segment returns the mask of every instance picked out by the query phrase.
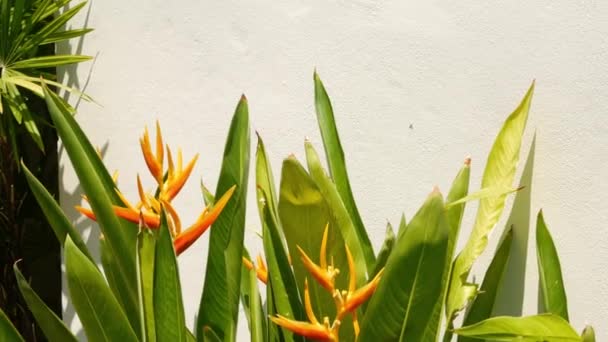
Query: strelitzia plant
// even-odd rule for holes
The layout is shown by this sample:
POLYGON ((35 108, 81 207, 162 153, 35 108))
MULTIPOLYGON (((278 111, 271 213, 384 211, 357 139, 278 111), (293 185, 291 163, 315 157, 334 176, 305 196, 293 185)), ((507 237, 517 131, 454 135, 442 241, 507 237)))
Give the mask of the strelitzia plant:
MULTIPOLYGON (((537 227, 537 248, 543 309, 536 316, 518 317, 492 317, 492 310, 510 252, 512 232, 506 231, 481 285, 468 280, 471 266, 486 248, 488 236, 500 218, 509 195, 523 188, 512 186, 534 88, 533 84, 520 104, 505 122, 489 155, 480 190, 469 194, 471 158, 466 158, 445 198, 435 186, 422 206, 408 223, 402 215, 397 235, 389 222, 381 251, 374 253, 350 188, 344 155, 338 134, 330 99, 319 77, 315 72, 315 107, 328 167, 327 172, 321 165, 320 157, 310 141, 305 141, 306 168, 292 155, 283 161, 280 183, 277 192, 262 139, 258 136, 256 175, 258 202, 265 258, 258 256, 256 262, 247 257, 243 261, 243 297, 253 341, 299 341, 308 340, 331 341, 451 341, 457 333, 459 342, 483 339, 541 341, 582 341, 582 337, 569 325, 565 292, 556 249, 540 212, 537 227), (473 231, 464 249, 457 254, 456 246, 466 202, 480 201, 473 231), (256 276, 266 289, 266 303, 262 306, 256 276), (454 319, 465 310, 463 327, 454 327, 454 319), (333 262, 326 262, 329 254, 333 262)), ((588 328, 584 338, 591 335, 588 328)))

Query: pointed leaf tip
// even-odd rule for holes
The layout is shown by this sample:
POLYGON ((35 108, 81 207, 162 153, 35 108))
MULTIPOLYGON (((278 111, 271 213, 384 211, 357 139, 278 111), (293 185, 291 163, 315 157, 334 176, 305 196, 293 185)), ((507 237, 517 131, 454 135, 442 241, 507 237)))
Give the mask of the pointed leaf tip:
POLYGON ((466 166, 470 166, 471 162, 471 157, 469 156, 467 156, 464 161, 464 165, 466 166))
POLYGON ((240 100, 241 101, 243 102, 247 102, 247 99, 245 95, 246 94, 242 94, 240 100))

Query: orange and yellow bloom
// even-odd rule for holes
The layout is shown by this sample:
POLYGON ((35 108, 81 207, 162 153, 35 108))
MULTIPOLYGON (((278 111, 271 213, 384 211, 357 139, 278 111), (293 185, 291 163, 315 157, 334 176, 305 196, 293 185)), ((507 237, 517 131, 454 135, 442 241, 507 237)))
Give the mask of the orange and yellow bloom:
POLYGON ((359 333, 359 325, 356 311, 359 306, 372 296, 382 277, 383 269, 368 283, 357 290, 356 285, 356 270, 353 258, 347 245, 345 247, 349 270, 349 282, 347 291, 335 288, 335 277, 341 271, 332 265, 328 265, 326 253, 327 244, 328 226, 326 226, 323 236, 321 246, 319 265, 315 264, 299 246, 298 248, 302 262, 307 270, 320 285, 331 294, 335 301, 337 314, 331 325, 328 317, 324 317, 322 323, 316 318, 311 305, 310 296, 307 279, 305 279, 304 296, 304 304, 307 317, 309 322, 296 321, 280 315, 270 318, 274 323, 302 336, 323 341, 330 341, 334 342, 339 340, 339 331, 341 323, 346 315, 351 314, 356 337, 359 333))
MULTIPOLYGON (((180 217, 171 202, 184 186, 191 173, 198 158, 196 154, 184 168, 182 158, 182 153, 179 148, 175 163, 169 146, 164 147, 160 126, 157 121, 156 128, 156 136, 155 153, 153 153, 147 128, 140 140, 140 144, 144 158, 149 171, 157 183, 157 188, 154 195, 145 192, 138 174, 137 179, 138 192, 140 199, 136 206, 132 205, 117 188, 116 192, 124 205, 113 205, 114 214, 124 219, 136 223, 142 223, 149 228, 154 229, 160 227, 160 213, 164 209, 167 214, 169 226, 174 242, 175 251, 178 256, 196 241, 209 227, 215 221, 226 205, 234 192, 235 186, 226 191, 212 206, 204 208, 196 221, 183 231, 180 217), (165 172, 164 159, 165 147, 167 156, 167 169, 165 172)), ((92 210, 77 205, 76 209, 89 218, 96 220, 95 215, 92 210)))

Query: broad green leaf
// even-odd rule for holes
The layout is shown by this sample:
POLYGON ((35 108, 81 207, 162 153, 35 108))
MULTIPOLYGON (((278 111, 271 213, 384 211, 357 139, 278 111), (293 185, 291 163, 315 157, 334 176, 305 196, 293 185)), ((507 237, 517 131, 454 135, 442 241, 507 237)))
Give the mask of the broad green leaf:
POLYGON ((103 277, 96 267, 75 245, 68 236, 65 243, 65 260, 68 285, 72 302, 82 324, 89 341, 139 341, 131 327, 127 318, 115 297, 107 286, 103 277))
POLYGON ((339 137, 332 108, 331 102, 322 82, 315 70, 314 76, 315 90, 315 107, 320 130, 323 141, 330 174, 336 189, 349 215, 361 247, 366 266, 368 271, 372 270, 375 264, 375 257, 371 243, 357 208, 349 181, 344 154, 339 137))
MULTIPOLYGON (((480 200, 476 218, 471 235, 465 246, 456 259, 452 273, 447 304, 447 315, 451 320, 457 312, 461 310, 471 298, 469 297, 472 292, 468 290, 467 279, 471 268, 476 260, 486 248, 488 241, 488 235, 492 230, 497 222, 504 208, 506 195, 484 198, 480 200)), ((521 103, 506 120, 494 143, 489 155, 482 179, 481 188, 508 187, 512 186, 519 157, 523 133, 525 128, 534 88, 533 83, 521 103)))
POLYGON ((138 280, 138 290, 140 310, 140 318, 142 330, 141 336, 145 336, 145 341, 156 342, 155 314, 154 309, 155 263, 155 256, 156 234, 146 227, 142 227, 138 235, 137 244, 137 252, 138 280))
POLYGON ((26 342, 21 336, 17 330, 13 325, 10 320, 0 308, 0 341, 13 341, 17 342, 21 341, 26 342))
POLYGON ((371 273, 375 264, 375 257, 371 264, 367 264, 367 260, 365 259, 364 244, 358 237, 352 221, 336 189, 335 185, 322 168, 318 155, 311 143, 306 141, 305 146, 307 162, 310 175, 315 182, 325 200, 329 209, 329 213, 336 224, 334 227, 338 228, 344 240, 348 246, 352 254, 357 272, 357 287, 362 286, 365 282, 365 274, 371 273))
POLYGON ((86 255, 89 260, 94 261, 89 251, 80 234, 75 229, 55 199, 47 190, 41 182, 34 176, 23 162, 21 164, 25 177, 30 189, 35 197, 46 218, 54 232, 60 243, 63 246, 66 236, 69 236, 82 253, 86 255))
MULTIPOLYGON (((443 291, 440 299, 434 304, 432 316, 424 340, 433 341, 437 340, 441 325, 442 314, 448 289, 450 273, 452 268, 455 247, 458 239, 463 214, 465 207, 465 202, 450 206, 446 203, 446 214, 449 230, 446 257, 446 262, 443 269, 441 283, 443 287, 443 291)), ((448 202, 456 203, 461 199, 467 197, 470 180, 470 158, 467 158, 453 181, 446 200, 448 202)), ((446 336, 449 338, 452 334, 446 330, 446 336)))
POLYGON ((138 333, 140 332, 137 290, 137 277, 135 261, 135 241, 137 233, 136 226, 118 219, 113 212, 112 204, 122 204, 114 189, 115 185, 100 159, 88 140, 75 121, 67 104, 54 93, 49 91, 43 82, 43 88, 49 112, 59 136, 75 170, 104 236, 106 251, 106 260, 113 269, 104 272, 112 272, 116 284, 111 290, 121 292, 117 296, 126 312, 132 327, 138 333))
POLYGON ((16 263, 13 267, 16 279, 21 293, 26 302, 29 309, 34 316, 38 325, 41 329, 47 339, 51 342, 60 342, 77 341, 76 337, 70 332, 70 329, 65 326, 63 322, 39 297, 30 286, 20 271, 16 263))
MULTIPOLYGON (((513 237, 513 232, 510 228, 501 242, 487 270, 478 294, 466 314, 464 321, 462 325, 466 326, 474 324, 490 318, 494 307, 498 289, 503 277, 510 254, 513 237)), ((473 342, 476 340, 466 337, 460 336, 458 339, 459 342, 473 342)))
MULTIPOLYGON (((298 247, 302 249, 315 264, 320 265, 321 244, 326 225, 328 228, 328 234, 326 254, 328 265, 332 264, 341 271, 335 279, 335 288, 342 289, 348 289, 348 263, 345 250, 345 243, 335 218, 321 191, 304 168, 294 157, 290 155, 283 163, 280 187, 280 194, 278 206, 279 216, 288 246, 288 250, 293 264, 293 269, 301 301, 303 301, 305 279, 308 278, 311 302, 316 317, 328 317, 332 321, 336 314, 336 309, 334 301, 330 293, 318 284, 304 266, 298 247)), ((352 326, 343 320, 340 331, 340 340, 352 340, 352 326)))
POLYGON ((455 330, 458 335, 477 338, 478 339, 489 339, 499 341, 514 341, 512 340, 534 342, 543 341, 562 342, 573 341, 580 342, 581 338, 563 318, 552 314, 544 314, 540 315, 523 317, 513 317, 503 316, 488 319, 478 323, 455 330))
POLYGON ((582 342, 595 342, 596 340, 595 336, 595 332, 592 326, 589 325, 585 327, 582 333, 582 342))
POLYGON ((161 224, 159 228, 154 260, 154 285, 153 292, 154 318, 156 330, 156 337, 158 341, 186 341, 186 336, 185 317, 181 289, 178 266, 172 239, 169 229, 166 216, 163 210, 161 217, 161 224))
POLYGON ((395 235, 391 224, 387 223, 385 234, 385 238, 381 248, 376 259, 376 264, 369 278, 372 279, 385 265, 392 250, 395 243, 395 235))
MULTIPOLYGON (((262 190, 258 188, 258 193, 263 200, 258 202, 262 212, 263 240, 264 251, 266 258, 268 273, 268 287, 270 288, 273 307, 268 308, 268 315, 280 314, 285 317, 297 320, 303 320, 303 308, 298 294, 296 281, 290 264, 288 260, 288 255, 283 245, 277 224, 277 218, 273 215, 268 201, 262 190)), ((297 335, 293 335, 290 331, 281 328, 286 341, 302 341, 302 338, 297 335)), ((269 321, 269 329, 276 324, 269 321)))
POLYGON ((442 197, 438 190, 434 190, 410 222, 406 231, 397 241, 387 262, 383 276, 367 308, 361 327, 360 341, 435 341, 435 333, 428 333, 428 326, 432 319, 433 308, 443 292, 442 273, 437 271, 444 269, 446 261, 446 251, 449 230, 442 197))
POLYGON ((213 225, 211 230, 204 288, 199 309, 196 328, 198 338, 203 340, 205 327, 210 327, 223 341, 231 341, 235 338, 238 315, 240 281, 245 221, 247 185, 248 181, 250 145, 249 119, 247 101, 243 95, 236 109, 227 138, 224 153, 224 157, 216 191, 216 199, 236 184, 236 189, 231 199, 213 225))
POLYGON ((545 312, 556 314, 568 321, 568 313, 566 292, 564 286, 561 268, 557 251, 550 233, 545 223, 542 210, 538 214, 536 232, 537 259, 538 265, 540 294, 539 298, 541 306, 545 312))
POLYGON ((45 68, 54 67, 71 64, 79 63, 93 59, 89 56, 73 55, 53 55, 51 56, 47 56, 28 58, 30 59, 21 60, 10 65, 10 68, 15 70, 24 69, 45 68))

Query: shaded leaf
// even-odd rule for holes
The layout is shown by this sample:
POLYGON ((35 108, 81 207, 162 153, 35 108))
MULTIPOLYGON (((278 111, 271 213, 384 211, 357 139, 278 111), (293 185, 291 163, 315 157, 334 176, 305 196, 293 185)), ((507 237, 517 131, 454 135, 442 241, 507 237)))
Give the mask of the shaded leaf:
MULTIPOLYGON (((469 309, 462 325, 467 326, 484 320, 490 318, 494 307, 499 287, 505 272, 506 266, 510 256, 511 246, 513 238, 513 232, 510 228, 499 246, 487 270, 479 292, 469 309)), ((468 341, 473 342, 476 340, 466 337, 460 336, 458 341, 463 342, 468 341)))
POLYGON ((443 289, 441 282, 442 273, 436 271, 445 268, 449 228, 447 223, 442 196, 438 191, 434 190, 410 222, 406 231, 397 241, 387 262, 382 279, 367 308, 362 324, 359 339, 363 341, 435 341, 435 334, 427 329, 438 329, 438 327, 429 327, 436 301, 440 300, 443 289))
MULTIPOLYGON (((77 341, 76 337, 70 332, 70 329, 65 326, 63 322, 39 297, 30 286, 20 271, 16 263, 13 268, 20 291, 27 304, 28 308, 34 316, 38 325, 43 332, 46 338, 51 342, 77 341)), ((4 340, 8 342, 12 340, 4 340)))

